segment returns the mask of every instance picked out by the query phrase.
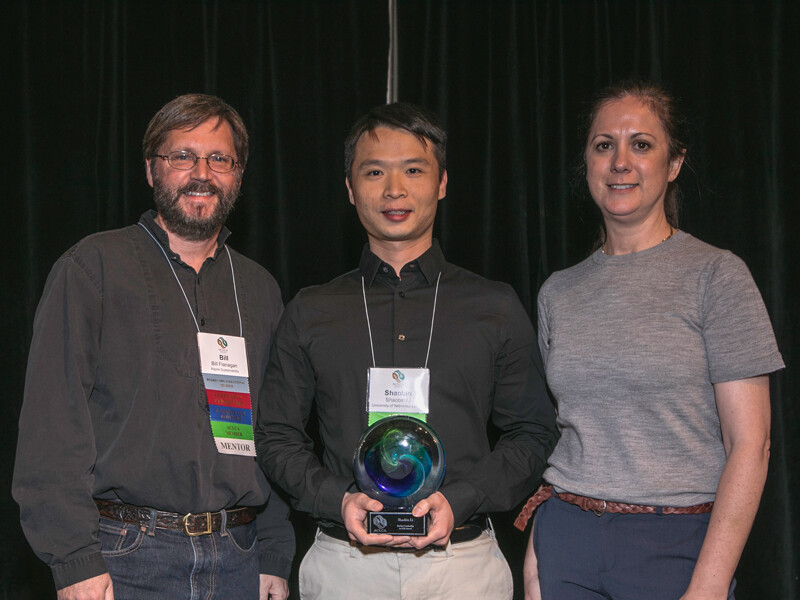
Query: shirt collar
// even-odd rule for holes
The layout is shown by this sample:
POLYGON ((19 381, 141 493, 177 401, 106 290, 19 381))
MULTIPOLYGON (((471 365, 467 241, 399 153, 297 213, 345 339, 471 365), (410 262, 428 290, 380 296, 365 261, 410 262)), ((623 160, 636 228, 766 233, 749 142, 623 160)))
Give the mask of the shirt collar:
MULTIPOLYGON (((432 245, 429 249, 416 259, 406 264, 404 268, 414 263, 429 285, 435 282, 440 272, 443 271, 446 264, 445 258, 441 250, 438 240, 433 239, 432 245)), ((369 244, 365 244, 362 253, 359 265, 359 271, 364 278, 367 286, 371 286, 381 269, 385 265, 391 267, 376 255, 369 248, 369 244)))
MULTIPOLYGON (((155 236, 158 241, 171 257, 178 259, 181 258, 170 248, 168 235, 165 230, 160 227, 155 220, 157 213, 154 209, 150 209, 140 216, 139 222, 144 226, 155 236)), ((231 233, 224 225, 217 238, 217 246, 213 258, 216 260, 221 250, 231 233)))

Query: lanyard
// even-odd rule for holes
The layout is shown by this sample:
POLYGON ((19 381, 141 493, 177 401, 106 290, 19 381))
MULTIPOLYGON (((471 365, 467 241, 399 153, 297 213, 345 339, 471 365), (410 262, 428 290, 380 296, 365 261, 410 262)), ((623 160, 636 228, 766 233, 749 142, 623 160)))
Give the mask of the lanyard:
MULTIPOLYGON (((200 329, 190 303, 183 287, 178 278, 174 268, 162 245, 155 237, 142 223, 137 223, 153 240, 162 252, 184 297, 188 308, 196 327, 197 331, 200 332, 200 329)), ((242 337, 242 322, 235 279, 234 269, 231 256, 229 250, 226 245, 224 246, 228 257, 231 271, 235 301, 239 322, 239 337, 242 337)))
MULTIPOLYGON (((431 345, 438 295, 439 286, 441 275, 441 270, 437 278, 433 307, 428 345, 424 368, 427 368, 431 345)), ((368 329, 373 365, 374 369, 376 366, 372 334, 365 291, 364 278, 362 274, 361 280, 362 286, 362 294, 364 302, 365 312, 368 329)))

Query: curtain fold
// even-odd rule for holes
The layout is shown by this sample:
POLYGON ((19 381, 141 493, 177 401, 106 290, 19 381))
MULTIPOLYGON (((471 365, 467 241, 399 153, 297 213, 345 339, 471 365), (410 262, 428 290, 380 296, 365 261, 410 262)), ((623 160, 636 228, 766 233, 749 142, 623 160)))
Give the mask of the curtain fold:
MULTIPOLYGON (((592 246, 599 221, 593 205, 573 190, 573 174, 583 149, 577 132, 583 105, 597 89, 614 80, 633 75, 662 79, 684 102, 692 119, 689 161, 678 180, 685 194, 681 228, 710 243, 733 251, 747 262, 768 306, 788 369, 772 379, 773 429, 770 474, 759 514, 738 573, 737 599, 800 598, 800 529, 796 519, 800 482, 793 470, 800 460, 799 382, 793 360, 800 345, 798 270, 800 210, 794 144, 799 138, 800 2, 654 0, 492 1, 403 0, 397 2, 398 97, 436 110, 450 133, 448 197, 441 202, 435 231, 450 261, 513 286, 534 319, 538 287, 552 272, 580 261, 592 246)), ((12 349, 0 368, 9 391, 0 411, 10 431, 1 443, 0 486, 9 490, 26 358, 35 308, 51 265, 69 246, 90 233, 132 224, 152 203, 141 156, 141 138, 152 114, 173 96, 195 90, 220 95, 240 111, 251 133, 251 152, 240 201, 230 220, 231 245, 268 268, 277 277, 287 301, 302 287, 325 281, 355 267, 365 237, 344 189, 343 140, 352 122, 369 108, 385 102, 389 23, 387 2, 211 0, 190 4, 168 0, 10 1, 0 27, 6 48, 0 59, 6 87, 4 181, 11 192, 7 216, 11 252, 3 262, 0 295, 4 339, 12 349)), ((48 570, 31 554, 17 524, 18 510, 7 492, 0 503, 10 536, 0 550, 0 598, 41 598, 53 593, 48 570)), ((509 529, 507 516, 499 516, 500 539, 519 583, 525 537, 509 529)), ((298 516, 301 558, 308 540, 308 523, 298 516)))

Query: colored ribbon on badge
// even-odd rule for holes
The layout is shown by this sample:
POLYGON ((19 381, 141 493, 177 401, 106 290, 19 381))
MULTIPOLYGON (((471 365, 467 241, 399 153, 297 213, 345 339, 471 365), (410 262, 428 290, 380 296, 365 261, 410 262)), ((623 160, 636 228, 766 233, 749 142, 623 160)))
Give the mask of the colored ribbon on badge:
POLYGON ((198 346, 200 353, 202 374, 208 402, 211 430, 219 453, 246 456, 256 456, 253 432, 252 408, 247 361, 245 339, 241 337, 198 332, 198 346))

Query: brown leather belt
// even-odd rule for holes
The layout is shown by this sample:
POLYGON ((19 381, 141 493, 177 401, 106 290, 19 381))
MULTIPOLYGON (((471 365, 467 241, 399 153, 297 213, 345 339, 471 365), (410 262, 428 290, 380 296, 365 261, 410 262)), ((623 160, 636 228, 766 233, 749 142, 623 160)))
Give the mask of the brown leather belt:
MULTIPOLYGON (((598 516, 608 513, 621 514, 699 514, 711 512, 714 503, 712 502, 683 507, 663 507, 612 502, 568 493, 558 493, 557 497, 562 500, 578 507, 585 511, 591 511, 598 516)), ((517 529, 523 531, 536 508, 555 494, 551 485, 542 485, 528 501, 522 509, 514 524, 517 529)))
MULTIPOLYGON (((171 512, 156 511, 155 528, 182 531, 188 536, 195 536, 206 535, 221 529, 222 517, 221 512, 190 513, 183 515, 171 512)), ((140 526, 149 526, 152 521, 152 509, 95 498, 94 501, 98 508, 100 516, 113 520, 140 526)), ((256 510, 250 507, 243 507, 226 510, 226 529, 248 524, 256 519, 256 510)))
MULTIPOLYGON (((484 530, 488 529, 489 525, 487 515, 479 515, 473 517, 463 524, 454 528, 450 536, 449 540, 451 544, 456 544, 474 540, 478 538, 484 530)), ((322 533, 339 540, 349 542, 351 541, 345 528, 338 525, 324 525, 320 524, 319 528, 322 533)), ((415 548, 411 551, 417 551, 415 548)))

